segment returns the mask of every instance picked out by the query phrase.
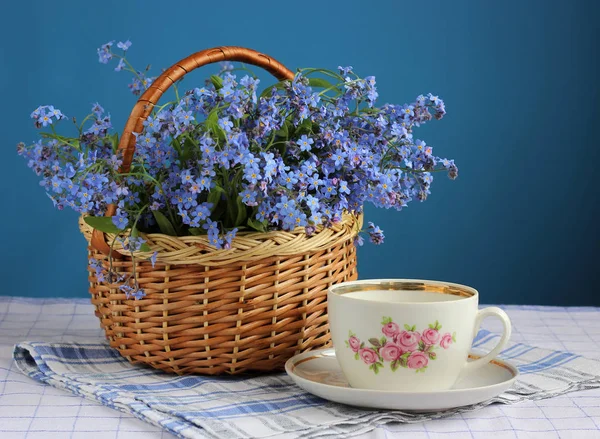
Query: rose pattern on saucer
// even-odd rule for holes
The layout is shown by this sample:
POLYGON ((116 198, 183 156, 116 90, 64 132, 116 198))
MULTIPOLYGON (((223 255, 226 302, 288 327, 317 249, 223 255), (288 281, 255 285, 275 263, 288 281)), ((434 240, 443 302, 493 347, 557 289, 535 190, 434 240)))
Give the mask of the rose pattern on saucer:
POLYGON ((442 327, 437 320, 421 332, 416 331, 416 325, 404 324, 403 329, 389 317, 383 317, 381 322, 383 336, 379 338, 374 337, 367 340, 371 347, 367 347, 353 332, 349 330, 349 338, 345 341, 346 347, 354 351, 356 360, 362 360, 377 375, 387 362, 394 373, 400 367, 413 369, 417 372, 425 372, 430 361, 437 358, 436 348, 448 349, 456 340, 456 333, 440 333, 442 327))

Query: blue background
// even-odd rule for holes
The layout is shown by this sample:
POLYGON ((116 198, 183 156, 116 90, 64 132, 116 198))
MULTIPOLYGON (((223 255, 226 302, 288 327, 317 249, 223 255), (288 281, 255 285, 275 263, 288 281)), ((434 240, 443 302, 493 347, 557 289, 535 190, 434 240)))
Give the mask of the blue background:
MULTIPOLYGON (((322 1, 282 2, 232 1, 223 2, 47 2, 10 2, 3 6, 3 24, 0 28, 1 168, 3 211, 0 215, 2 294, 32 296, 87 296, 85 243, 78 230, 76 213, 56 211, 15 149, 17 141, 32 142, 36 135, 28 114, 40 104, 53 104, 70 116, 85 116, 96 100, 112 113, 114 126, 121 129, 135 100, 126 87, 130 77, 97 62, 96 47, 110 39, 134 41, 129 59, 140 68, 151 62, 155 73, 196 50, 221 45, 242 45, 270 54, 291 68, 353 65, 358 75, 376 75, 381 101, 401 104, 430 91, 445 98, 448 117, 423 127, 415 134, 431 144, 438 155, 455 158, 461 173, 456 182, 438 174, 429 200, 422 204, 414 201, 404 212, 367 210, 367 219, 378 223, 387 235, 385 246, 366 245, 359 251, 359 271, 362 278, 391 277, 438 279, 468 284, 480 289, 483 302, 600 305, 599 276, 598 192, 594 175, 599 165, 598 1, 505 0, 501 2, 469 1, 322 1)), ((190 88, 201 82, 207 72, 195 72, 187 83, 190 88)))

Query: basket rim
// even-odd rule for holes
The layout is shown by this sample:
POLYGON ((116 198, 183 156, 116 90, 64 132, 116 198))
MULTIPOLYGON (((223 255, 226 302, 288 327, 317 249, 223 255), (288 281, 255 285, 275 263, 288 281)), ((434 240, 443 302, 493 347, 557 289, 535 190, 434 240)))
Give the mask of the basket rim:
MULTIPOLYGON (((159 233, 139 233, 149 246, 151 250, 146 252, 133 252, 134 257, 142 259, 148 259, 156 252, 156 262, 171 265, 198 264, 210 266, 218 266, 243 261, 254 261, 271 257, 299 255, 327 249, 351 240, 358 235, 363 223, 363 214, 344 213, 340 222, 334 224, 330 227, 318 226, 314 234, 308 236, 302 226, 290 231, 281 231, 259 232, 247 231, 238 233, 232 241, 230 249, 217 249, 210 244, 206 235, 172 236, 159 233)), ((126 238, 130 233, 111 234, 107 232, 106 236, 107 242, 114 242, 112 251, 125 256, 131 256, 131 252, 123 249, 122 245, 116 238, 126 238)), ((84 221, 85 214, 79 217, 79 229, 90 245, 94 229, 84 221)))

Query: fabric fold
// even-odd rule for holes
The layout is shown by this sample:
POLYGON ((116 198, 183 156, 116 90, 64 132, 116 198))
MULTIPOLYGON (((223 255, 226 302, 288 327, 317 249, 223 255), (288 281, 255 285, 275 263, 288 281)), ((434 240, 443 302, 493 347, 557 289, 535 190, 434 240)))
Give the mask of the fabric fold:
MULTIPOLYGON (((30 341, 17 344, 14 349, 14 359, 20 371, 34 379, 132 415, 183 438, 241 439, 246 438, 345 438, 366 432, 380 425, 393 422, 412 423, 452 416, 459 413, 476 410, 493 403, 513 404, 521 401, 543 399, 573 391, 600 388, 600 362, 567 352, 545 350, 518 343, 511 344, 500 356, 519 367, 521 375, 513 387, 506 392, 490 400, 474 405, 431 413, 372 410, 342 405, 324 400, 303 391, 284 374, 228 376, 222 377, 169 375, 147 367, 131 365, 105 343, 51 343, 30 341)), ((498 335, 482 329, 478 334, 473 345, 476 350, 488 351, 497 343, 498 335)))

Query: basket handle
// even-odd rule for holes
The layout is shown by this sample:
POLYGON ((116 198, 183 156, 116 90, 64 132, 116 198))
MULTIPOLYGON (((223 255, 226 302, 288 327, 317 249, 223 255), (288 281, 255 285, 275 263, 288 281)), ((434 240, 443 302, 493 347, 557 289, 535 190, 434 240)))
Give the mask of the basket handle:
MULTIPOLYGON (((190 72, 202 66, 222 61, 238 61, 253 65, 264 69, 280 80, 293 79, 295 74, 273 58, 248 48, 229 46, 222 46, 201 51, 193 54, 179 61, 163 72, 139 98, 132 111, 127 121, 117 148, 123 152, 123 162, 119 172, 129 172, 135 150, 136 138, 133 134, 142 132, 144 122, 148 117, 162 95, 178 80, 190 72)), ((104 233, 94 229, 91 241, 92 247, 105 254, 109 254, 110 248, 106 241, 104 233)), ((113 216, 116 210, 115 205, 109 205, 105 216, 113 216)), ((114 252, 113 257, 119 258, 120 254, 114 252)))

